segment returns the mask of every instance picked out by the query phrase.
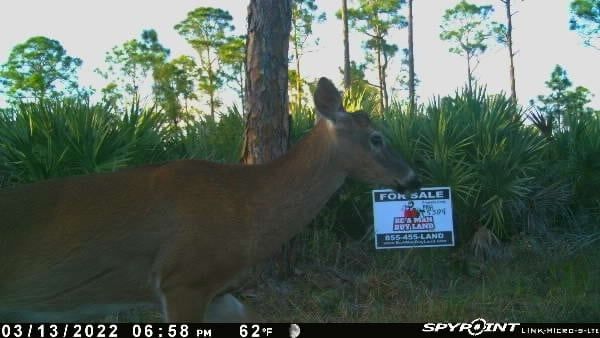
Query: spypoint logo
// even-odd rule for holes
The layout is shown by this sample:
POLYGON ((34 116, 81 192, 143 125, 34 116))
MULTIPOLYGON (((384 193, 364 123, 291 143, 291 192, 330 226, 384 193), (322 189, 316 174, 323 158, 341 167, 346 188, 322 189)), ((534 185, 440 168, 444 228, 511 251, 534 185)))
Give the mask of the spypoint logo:
POLYGON ((521 323, 488 323, 484 318, 478 318, 469 323, 425 323, 422 332, 438 332, 446 330, 450 332, 467 332, 473 336, 477 336, 484 332, 515 332, 516 328, 521 323))

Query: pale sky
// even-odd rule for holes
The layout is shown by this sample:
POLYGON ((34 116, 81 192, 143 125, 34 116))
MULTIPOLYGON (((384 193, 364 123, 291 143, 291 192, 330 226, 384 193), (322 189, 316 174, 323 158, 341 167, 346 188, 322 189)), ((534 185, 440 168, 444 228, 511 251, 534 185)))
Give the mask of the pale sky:
MULTIPOLYGON (((234 18, 237 33, 244 33, 246 28, 246 8, 249 0, 180 0, 158 1, 132 0, 27 0, 11 1, 3 0, 0 4, 0 63, 5 63, 13 46, 33 36, 43 35, 60 41, 69 54, 80 58, 84 61, 79 76, 79 83, 99 89, 106 83, 93 70, 104 65, 105 52, 131 38, 139 37, 142 30, 152 28, 156 30, 162 44, 171 50, 172 57, 184 54, 195 56, 194 52, 172 27, 184 19, 190 10, 203 6, 219 7, 228 10, 234 18)), ((524 104, 539 94, 547 93, 544 82, 548 80, 555 65, 562 64, 573 84, 587 87, 595 96, 592 102, 593 108, 600 109, 600 78, 599 73, 600 51, 585 47, 577 34, 568 30, 570 0, 528 0, 515 2, 514 31, 514 47, 518 53, 515 60, 519 101, 524 104)), ((415 70, 421 83, 416 92, 424 102, 433 96, 449 94, 465 84, 466 77, 466 62, 462 57, 448 52, 449 44, 439 39, 441 18, 445 9, 454 6, 459 0, 415 0, 414 8, 415 30, 415 70)), ((317 5, 327 13, 328 21, 315 27, 315 36, 320 37, 320 44, 304 57, 302 71, 309 80, 326 75, 339 84, 342 79, 338 69, 343 63, 342 24, 334 17, 342 0, 316 0, 317 5)), ((490 92, 509 91, 507 49, 493 44, 483 56, 475 75, 482 83, 486 83, 490 92)), ((361 49, 362 35, 351 30, 351 59, 362 62, 364 53, 361 49)), ((495 8, 493 19, 504 22, 504 9, 500 0, 471 0, 478 4, 492 4, 495 8)), ((392 33, 390 40, 402 48, 406 47, 407 29, 392 33)), ((400 63, 399 54, 390 65, 389 83, 393 85, 400 63)), ((369 77, 374 83, 376 74, 370 71, 369 77)), ((224 93, 225 100, 233 95, 224 93)), ((405 97, 406 93, 401 92, 399 97, 405 97)), ((355 1, 349 0, 350 7, 355 1)))

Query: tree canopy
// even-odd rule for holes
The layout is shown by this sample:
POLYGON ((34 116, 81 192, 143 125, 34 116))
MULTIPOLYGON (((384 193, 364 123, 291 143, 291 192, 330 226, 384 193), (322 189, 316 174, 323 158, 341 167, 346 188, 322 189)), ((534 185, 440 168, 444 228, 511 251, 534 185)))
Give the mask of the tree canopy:
POLYGON ((77 72, 83 61, 77 57, 69 56, 59 41, 42 36, 35 36, 22 43, 17 45, 12 49, 7 62, 0 67, 0 88, 11 101, 30 100, 41 102, 46 98, 66 94, 76 94, 78 90, 77 72))
POLYGON ((366 53, 367 62, 376 64, 378 73, 380 98, 379 103, 379 108, 382 114, 388 103, 388 94, 386 78, 389 61, 395 54, 398 50, 398 46, 388 41, 388 36, 391 29, 405 28, 408 24, 405 17, 400 12, 401 7, 405 4, 404 0, 400 1, 396 0, 359 0, 356 7, 348 9, 348 17, 350 25, 359 32, 367 36, 367 39, 362 46, 369 52, 373 52, 376 54, 366 53))
POLYGON ((584 40, 584 44, 600 50, 600 0, 573 0, 570 6, 571 13, 570 24, 570 29, 578 32, 584 40))
POLYGON ((479 56, 487 50, 487 39, 493 34, 494 26, 489 20, 490 15, 493 11, 493 7, 489 5, 478 6, 463 0, 454 7, 446 10, 443 16, 443 20, 441 25, 442 31, 440 35, 440 39, 449 41, 452 45, 449 49, 450 52, 457 54, 466 58, 467 62, 468 80, 468 86, 472 89, 473 73, 477 65, 479 56), (472 64, 475 60, 475 65, 472 64))
MULTIPOLYGON (((327 18, 324 12, 319 13, 318 7, 314 0, 296 0, 292 2, 291 15, 290 47, 291 51, 291 56, 295 63, 295 70, 290 70, 290 89, 295 89, 296 98, 295 102, 299 110, 302 105, 303 97, 303 87, 304 81, 302 78, 302 74, 300 65, 300 61, 306 50, 310 46, 309 39, 313 33, 313 24, 316 22, 322 22, 327 18)), ((314 45, 318 45, 319 39, 317 38, 312 41, 314 45)))
POLYGON ((556 65, 549 80, 545 82, 551 93, 545 96, 542 95, 538 96, 538 103, 535 104, 537 109, 545 115, 550 124, 551 129, 556 130, 561 130, 569 125, 570 119, 582 117, 580 115, 592 114, 593 110, 586 105, 591 101, 591 93, 586 87, 578 86, 572 89, 573 84, 568 77, 566 70, 559 65, 556 65))
POLYGON ((218 8, 206 7, 200 7, 189 12, 184 20, 176 25, 175 28, 180 35, 185 38, 196 51, 198 53, 199 63, 198 87, 204 93, 209 96, 208 104, 210 109, 210 114, 214 117, 217 108, 221 103, 217 96, 217 92, 223 85, 225 81, 225 74, 221 66, 221 61, 219 57, 219 48, 228 42, 228 34, 232 32, 234 27, 231 23, 233 19, 229 12, 218 8))
POLYGON ((122 45, 114 47, 111 51, 106 53, 105 61, 108 65, 108 70, 95 70, 102 76, 113 81, 108 85, 115 89, 104 91, 110 93, 119 90, 130 96, 135 100, 139 97, 140 87, 145 79, 161 64, 165 62, 170 53, 169 49, 165 48, 158 40, 158 36, 155 30, 144 30, 141 35, 140 39, 134 39, 124 42, 122 45))

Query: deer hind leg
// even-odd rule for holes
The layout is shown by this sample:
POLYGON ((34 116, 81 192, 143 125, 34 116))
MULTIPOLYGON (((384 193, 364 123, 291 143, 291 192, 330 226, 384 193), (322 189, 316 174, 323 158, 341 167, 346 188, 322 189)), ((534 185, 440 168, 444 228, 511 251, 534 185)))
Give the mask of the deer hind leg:
POLYGON ((168 322, 202 322, 210 296, 207 296, 205 292, 188 287, 176 287, 162 292, 162 307, 164 319, 168 322))
POLYGON ((207 322, 224 323, 228 322, 231 323, 248 321, 248 316, 247 311, 243 304, 231 294, 228 293, 221 295, 214 298, 208 307, 204 319, 207 322))

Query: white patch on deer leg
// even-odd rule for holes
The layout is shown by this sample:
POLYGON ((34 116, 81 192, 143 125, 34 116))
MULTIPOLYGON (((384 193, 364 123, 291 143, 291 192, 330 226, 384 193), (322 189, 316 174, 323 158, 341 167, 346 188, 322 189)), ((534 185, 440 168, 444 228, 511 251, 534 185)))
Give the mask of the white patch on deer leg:
POLYGON ((232 295, 228 293, 221 296, 216 296, 209 305, 204 318, 205 322, 239 322, 244 321, 247 317, 245 306, 232 295))
POLYGON ((330 132, 334 132, 335 128, 335 126, 334 122, 328 119, 325 119, 326 125, 328 129, 330 132))

